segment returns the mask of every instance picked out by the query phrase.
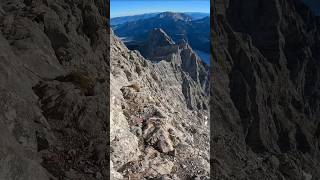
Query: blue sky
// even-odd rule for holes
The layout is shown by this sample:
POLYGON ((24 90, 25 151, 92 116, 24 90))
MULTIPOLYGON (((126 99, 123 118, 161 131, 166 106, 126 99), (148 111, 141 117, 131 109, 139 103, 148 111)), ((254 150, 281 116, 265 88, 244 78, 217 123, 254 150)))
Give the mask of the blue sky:
POLYGON ((166 11, 181 12, 204 12, 209 13, 210 11, 210 0, 110 0, 110 12, 111 18, 116 17, 123 16, 140 14, 154 12, 162 12, 166 11))

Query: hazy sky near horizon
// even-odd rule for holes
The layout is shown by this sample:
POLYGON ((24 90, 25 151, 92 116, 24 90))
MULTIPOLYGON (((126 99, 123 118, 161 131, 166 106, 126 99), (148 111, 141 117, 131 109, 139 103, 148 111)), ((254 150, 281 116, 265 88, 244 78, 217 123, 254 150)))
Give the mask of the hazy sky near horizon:
POLYGON ((116 17, 132 15, 148 13, 155 12, 162 12, 166 11, 181 12, 201 12, 210 13, 210 0, 110 0, 110 14, 111 18, 116 17))

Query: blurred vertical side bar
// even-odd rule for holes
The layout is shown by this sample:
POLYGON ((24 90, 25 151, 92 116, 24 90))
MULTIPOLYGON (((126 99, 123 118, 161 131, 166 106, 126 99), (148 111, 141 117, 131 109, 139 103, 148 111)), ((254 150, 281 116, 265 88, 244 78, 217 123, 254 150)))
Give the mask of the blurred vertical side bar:
MULTIPOLYGON (((108 46, 107 51, 108 56, 104 58, 107 60, 108 68, 109 73, 110 71, 110 23, 109 25, 110 19, 110 0, 95 0, 95 2, 99 9, 100 14, 103 18, 105 26, 104 30, 107 35, 108 42, 107 43, 108 46)), ((106 123, 106 131, 105 129, 106 135, 105 134, 106 139, 106 145, 105 158, 106 156, 105 163, 105 170, 107 178, 108 179, 110 179, 110 75, 107 80, 108 81, 107 85, 108 87, 107 88, 108 90, 106 99, 105 99, 108 110, 106 123)))
POLYGON ((213 97, 213 80, 213 70, 214 60, 213 56, 215 55, 214 52, 214 43, 213 45, 214 39, 214 33, 217 25, 213 24, 217 22, 214 20, 216 17, 216 13, 215 9, 216 5, 215 6, 216 0, 210 0, 210 40, 211 56, 210 60, 211 65, 210 74, 210 99, 209 103, 210 107, 210 111, 209 115, 210 119, 209 123, 210 129, 210 172, 210 179, 213 179, 214 177, 214 165, 213 160, 214 155, 213 142, 213 119, 212 115, 213 97))
POLYGON ((221 146, 217 146, 220 135, 224 133, 221 132, 221 128, 222 119, 221 108, 219 105, 219 99, 218 95, 222 89, 219 90, 217 85, 221 80, 221 76, 223 69, 221 69, 223 63, 222 62, 226 60, 226 55, 224 51, 225 44, 223 30, 224 26, 226 10, 229 4, 229 0, 211 0, 211 9, 210 7, 211 15, 210 23, 211 25, 211 56, 212 54, 211 64, 212 64, 210 72, 211 72, 210 79, 210 173, 211 179, 220 179, 217 177, 221 177, 219 173, 225 171, 221 168, 223 163, 216 155, 218 151, 225 151, 221 146))
MULTIPOLYGON (((107 123, 107 127, 106 131, 107 135, 106 136, 107 140, 106 155, 107 167, 106 167, 109 177, 108 179, 110 179, 111 175, 110 177, 110 75, 108 78, 108 88, 109 92, 108 93, 108 97, 106 97, 107 106, 109 111, 108 110, 107 123)), ((103 14, 106 26, 106 30, 108 37, 108 53, 107 51, 108 57, 108 69, 110 73, 110 51, 110 0, 102 0, 103 2, 103 14)))

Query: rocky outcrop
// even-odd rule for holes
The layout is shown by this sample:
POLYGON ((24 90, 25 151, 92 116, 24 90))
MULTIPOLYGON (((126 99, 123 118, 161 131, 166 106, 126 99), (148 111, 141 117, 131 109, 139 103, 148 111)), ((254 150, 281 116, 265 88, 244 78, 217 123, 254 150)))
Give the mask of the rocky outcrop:
POLYGON ((319 38, 319 25, 317 19, 300 0, 289 1, 269 0, 238 1, 234 0, 227 1, 215 0, 216 17, 211 21, 215 28, 212 32, 214 61, 212 67, 212 82, 210 110, 211 122, 212 176, 217 179, 316 179, 320 177, 318 137, 319 105, 319 52, 317 51, 319 38))
POLYGON ((154 50, 148 51, 152 61, 144 58, 138 51, 130 51, 112 32, 111 37, 111 129, 111 159, 113 166, 113 172, 116 172, 124 178, 140 179, 147 178, 188 179, 197 176, 209 177, 209 143, 208 109, 205 89, 201 87, 200 80, 194 80, 189 72, 185 71, 182 67, 182 61, 195 61, 200 64, 199 58, 189 59, 182 59, 180 55, 181 49, 161 29, 156 29, 150 33, 154 50), (176 51, 167 52, 163 51, 155 51, 169 46, 176 47, 176 51), (161 53, 168 54, 164 57, 161 53))
MULTIPOLYGON (((183 72, 188 73, 189 77, 193 78, 193 81, 200 85, 200 89, 204 90, 205 93, 208 93, 209 85, 209 68, 206 64, 202 62, 198 56, 192 49, 188 43, 184 40, 177 43, 175 43, 161 28, 157 28, 150 31, 148 38, 137 47, 139 51, 143 56, 152 61, 157 62, 164 60, 169 62, 173 62, 176 67, 181 69, 183 72)), ((188 91, 188 81, 183 82, 183 88, 185 92, 188 91)), ((191 96, 186 99, 190 99, 196 96, 196 94, 189 94, 189 95, 185 93, 185 96, 191 96)), ((183 80, 188 77, 183 76, 183 80)), ((203 107, 200 104, 199 107, 203 107)))
POLYGON ((153 61, 158 61, 165 60, 172 61, 174 57, 171 56, 178 51, 178 45, 176 45, 174 41, 160 28, 155 28, 149 32, 148 38, 143 42, 142 43, 137 45, 137 49, 144 57, 153 61))

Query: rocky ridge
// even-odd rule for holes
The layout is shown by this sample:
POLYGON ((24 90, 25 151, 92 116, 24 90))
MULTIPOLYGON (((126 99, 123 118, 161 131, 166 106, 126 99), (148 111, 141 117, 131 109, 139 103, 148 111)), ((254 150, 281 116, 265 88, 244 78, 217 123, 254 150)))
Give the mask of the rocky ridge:
POLYGON ((194 52, 190 46, 184 39, 177 43, 176 43, 160 28, 155 28, 149 32, 148 38, 143 42, 136 47, 142 55, 148 59, 154 62, 158 62, 164 60, 170 62, 174 62, 174 64, 181 67, 181 70, 189 74, 190 77, 197 83, 201 85, 205 92, 208 92, 209 82, 209 67, 199 59, 198 55, 194 52))
POLYGON ((198 74, 204 73, 208 78, 208 71, 197 57, 188 44, 175 44, 162 29, 155 29, 149 33, 148 48, 145 52, 149 52, 146 59, 137 51, 131 51, 111 32, 111 85, 112 89, 111 94, 111 161, 115 178, 135 178, 139 179, 150 178, 185 179, 198 177, 209 178, 209 147, 208 104, 205 91, 206 87, 200 83, 203 79, 198 74), (189 64, 189 71, 184 71, 185 64, 189 64), (192 66, 191 61, 199 66, 192 66), (196 72, 195 76, 191 75, 194 70, 196 72))
POLYGON ((208 73, 202 66, 199 59, 188 46, 178 49, 174 54, 176 61, 160 61, 155 63, 145 59, 136 51, 129 51, 119 39, 109 32, 106 19, 99 14, 100 1, 34 0, 5 0, 0 2, 0 120, 0 179, 45 179, 107 179, 110 171, 113 179, 123 179, 162 178, 183 179, 197 176, 209 177, 209 149, 208 104, 205 90, 209 80, 202 81, 201 75, 208 73), (183 62, 181 58, 182 49, 188 50, 183 54, 187 61, 195 60, 200 74, 182 71, 183 62), (109 151, 111 155, 110 170, 109 166, 109 151), (110 139, 107 135, 110 128, 110 139), (109 58, 111 48, 111 63, 109 58), (111 147, 110 152, 108 146, 109 142, 111 147))

